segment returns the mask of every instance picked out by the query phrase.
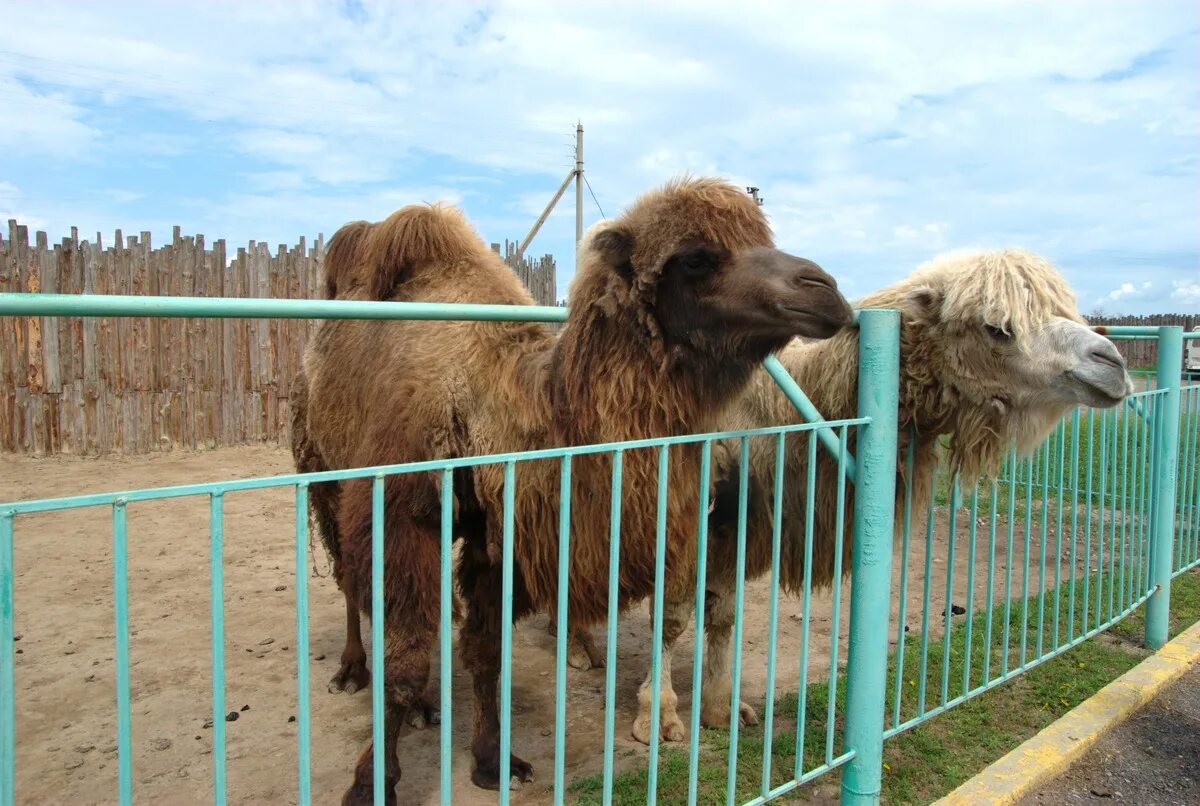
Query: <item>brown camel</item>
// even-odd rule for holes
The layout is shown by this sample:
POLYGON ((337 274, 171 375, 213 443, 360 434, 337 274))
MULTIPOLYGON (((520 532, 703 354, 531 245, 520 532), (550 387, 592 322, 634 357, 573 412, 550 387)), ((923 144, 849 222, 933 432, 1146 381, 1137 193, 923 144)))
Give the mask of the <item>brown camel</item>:
MULTIPOLYGON (((812 262, 777 252, 763 212, 740 189, 712 179, 679 180, 644 195, 617 219, 594 228, 580 246, 580 265, 570 293, 570 316, 558 337, 533 323, 325 321, 307 349, 308 437, 330 467, 350 467, 704 432, 712 427, 764 358, 796 336, 827 338, 849 322, 850 311, 831 278, 812 262)), ((439 614, 439 492, 436 474, 389 475, 384 485, 385 665, 387 790, 392 793, 401 773, 394 749, 403 713, 422 704, 439 614)), ((475 303, 533 304, 512 271, 482 243, 456 210, 440 206, 412 206, 396 212, 366 235, 359 284, 348 298, 475 303)), ((473 678, 476 702, 472 780, 481 787, 501 786, 497 689, 500 661, 503 466, 484 465, 454 474, 457 530, 465 539, 456 578, 468 607, 460 638, 463 661, 473 678)), ((557 598, 558 462, 528 460, 517 465, 513 512, 513 618, 552 608, 557 598)), ((574 458, 569 612, 573 623, 585 628, 606 618, 609 515, 610 456, 586 455, 574 458)), ((624 457, 619 605, 624 606, 649 594, 654 585, 657 451, 631 449, 624 457)), ((699 509, 698 446, 671 449, 665 566, 671 579, 685 579, 691 567, 699 509)), ((343 482, 336 512, 344 583, 365 611, 370 601, 371 479, 343 482)), ((344 803, 368 803, 371 797, 372 755, 369 748, 361 757, 344 803)), ((531 779, 531 765, 514 755, 508 760, 513 783, 531 779)))
MULTIPOLYGON (((347 631, 338 669, 327 686, 330 692, 354 693, 367 687, 371 679, 361 632, 359 606, 342 580, 343 568, 337 532, 338 482, 319 482, 310 485, 308 499, 313 526, 331 560, 333 577, 345 595, 347 631)), ((337 299, 340 293, 348 298, 362 284, 361 271, 362 248, 374 223, 360 220, 348 223, 339 228, 330 239, 323 261, 324 295, 326 299, 337 299)), ((297 472, 310 473, 331 469, 308 436, 308 379, 302 367, 294 378, 289 397, 291 420, 290 443, 297 472)), ((586 629, 575 629, 571 634, 569 663, 579 669, 603 666, 603 658, 586 629)), ((409 713, 409 724, 419 728, 427 722, 439 722, 438 706, 430 701, 423 709, 415 709, 409 713)), ((461 620, 460 600, 455 596, 455 624, 461 620)))
MULTIPOLYGON (((912 501, 924 507, 938 462, 938 441, 949 436, 949 467, 967 481, 994 475, 1011 446, 1024 455, 1038 446, 1062 417, 1078 406, 1113 407, 1134 390, 1122 359, 1110 341, 1092 332, 1078 312, 1075 297, 1058 271, 1043 258, 1021 250, 945 255, 923 265, 907 278, 863 299, 857 307, 899 309, 902 317, 898 468, 911 444, 915 456, 912 501)), ((729 726, 733 700, 730 688, 730 641, 735 605, 739 456, 736 442, 715 453, 716 505, 710 519, 701 720, 708 727, 729 726)), ((858 331, 848 330, 822 343, 792 342, 779 359, 827 419, 856 417, 858 331)), ((793 435, 786 448, 780 575, 784 591, 803 591, 809 437, 793 435)), ((774 439, 751 439, 746 557, 746 578, 756 578, 770 572, 774 471, 774 439)), ((836 460, 819 448, 811 576, 816 587, 830 586, 834 575, 837 489, 836 460)), ((761 371, 726 419, 724 427, 742 429, 803 421, 767 374, 761 371)), ((674 596, 670 590, 665 604, 661 736, 671 740, 685 737, 668 671, 670 648, 689 620, 694 606, 690 595, 674 596)), ((640 694, 633 736, 648 743, 652 686, 648 675, 640 694)), ((853 486, 846 484, 842 570, 850 571, 853 486)), ((758 722, 752 707, 740 701, 739 718, 744 724, 758 722)), ((903 513, 904 483, 897 486, 897 517, 903 513)), ((848 430, 849 448, 854 451, 854 429, 848 430)))

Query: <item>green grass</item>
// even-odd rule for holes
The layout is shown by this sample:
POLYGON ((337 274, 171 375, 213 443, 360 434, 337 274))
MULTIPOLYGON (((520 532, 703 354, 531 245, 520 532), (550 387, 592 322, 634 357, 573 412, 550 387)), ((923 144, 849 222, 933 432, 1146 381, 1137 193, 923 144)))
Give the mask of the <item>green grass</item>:
MULTIPOLYGON (((940 797, 1136 664, 1148 653, 1140 647, 1144 612, 1139 608, 1107 631, 886 741, 883 799, 887 803, 926 803, 940 797)), ((929 641, 926 674, 926 707, 931 709, 940 703, 942 670, 949 669, 948 697, 962 694, 962 670, 969 657, 972 689, 980 683, 986 653, 993 678, 1003 663, 1003 603, 992 614, 992 642, 985 652, 986 614, 978 614, 971 620, 972 646, 967 653, 965 619, 957 618, 949 641, 948 666, 942 666, 947 644, 940 640, 929 641)), ((700 736, 699 803, 725 802, 729 737, 726 731, 704 730, 700 736)), ((791 779, 796 753, 795 735, 798 694, 790 691, 775 698, 775 737, 771 743, 772 787, 791 779)), ((824 762, 829 688, 827 681, 808 685, 803 771, 808 772, 824 762)), ((741 730, 737 754, 737 803, 759 795, 765 739, 761 727, 741 730)), ((689 765, 686 749, 663 746, 658 773, 658 800, 665 804, 686 803, 689 765)), ((1200 570, 1178 576, 1173 585, 1171 635, 1200 619, 1200 570)), ((917 626, 907 635, 901 687, 902 720, 915 714, 920 690, 920 638, 917 626)), ((623 772, 614 777, 613 801, 619 804, 644 804, 648 775, 643 767, 623 772)), ((602 776, 595 776, 572 783, 571 796, 580 804, 601 803, 602 776)), ((1010 609, 1010 669, 1019 662, 1021 602, 1018 597, 1010 609)), ((1030 622, 1024 631, 1028 660, 1036 656, 1038 596, 1025 599, 1030 622)), ((1054 590, 1048 590, 1042 634, 1045 652, 1052 647, 1054 590)), ((841 748, 844 672, 837 677, 838 700, 835 710, 835 748, 841 748)), ((1064 586, 1060 600, 1060 641, 1066 641, 1069 589, 1064 586)), ((888 672, 887 725, 891 725, 896 657, 892 655, 888 672)), ((1076 634, 1082 619, 1082 583, 1076 583, 1076 634)), ((822 786, 837 785, 838 770, 817 778, 822 786)), ((1094 609, 1095 577, 1088 589, 1094 609)), ((806 796, 803 788, 782 801, 806 796)), ((910 614, 910 623, 915 625, 918 614, 910 614)), ((1107 586, 1103 598, 1107 609, 1107 586)))

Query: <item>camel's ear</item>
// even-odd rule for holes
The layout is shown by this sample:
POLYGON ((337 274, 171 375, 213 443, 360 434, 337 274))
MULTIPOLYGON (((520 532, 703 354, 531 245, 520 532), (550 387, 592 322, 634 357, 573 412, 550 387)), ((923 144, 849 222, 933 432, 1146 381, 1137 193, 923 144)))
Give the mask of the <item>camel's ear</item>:
POLYGON ((623 226, 612 225, 603 229, 593 235, 591 241, 592 249, 601 256, 605 263, 627 278, 633 277, 633 269, 631 260, 634 243, 633 233, 623 226))
POLYGON ((906 294, 901 311, 903 317, 911 321, 929 324, 936 322, 940 317, 942 302, 942 294, 930 286, 920 286, 913 289, 906 294))

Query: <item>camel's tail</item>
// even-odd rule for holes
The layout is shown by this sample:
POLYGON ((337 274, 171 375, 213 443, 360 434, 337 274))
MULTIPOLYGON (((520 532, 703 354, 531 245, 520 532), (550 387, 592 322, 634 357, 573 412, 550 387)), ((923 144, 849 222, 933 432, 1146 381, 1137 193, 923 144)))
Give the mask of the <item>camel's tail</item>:
POLYGON ((354 276, 363 257, 363 247, 374 224, 363 220, 346 223, 334 233, 327 246, 324 258, 325 299, 335 299, 338 295, 339 290, 345 292, 354 285, 354 276))
POLYGON ((390 298, 396 285, 415 273, 432 266, 445 266, 484 253, 486 248, 460 211, 448 204, 406 205, 372 228, 364 246, 363 262, 364 283, 369 299, 385 300, 390 298))

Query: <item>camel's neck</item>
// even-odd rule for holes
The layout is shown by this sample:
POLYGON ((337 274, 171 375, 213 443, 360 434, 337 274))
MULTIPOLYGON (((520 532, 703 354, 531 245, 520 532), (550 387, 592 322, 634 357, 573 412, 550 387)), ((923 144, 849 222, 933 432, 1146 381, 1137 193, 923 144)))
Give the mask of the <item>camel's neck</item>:
POLYGON ((756 366, 772 347, 765 344, 758 350, 730 343, 724 350, 716 345, 702 352, 662 347, 661 343, 639 338, 621 323, 598 313, 582 321, 570 322, 561 335, 550 364, 550 381, 557 431, 574 444, 615 441, 703 432, 714 428, 725 406, 745 388, 756 366))

